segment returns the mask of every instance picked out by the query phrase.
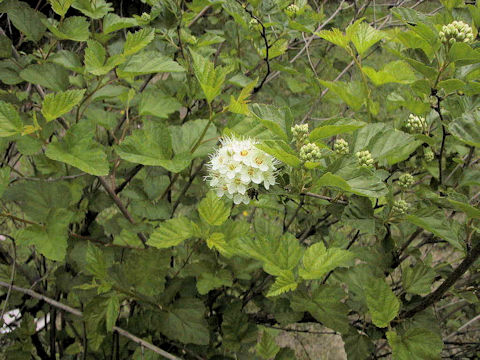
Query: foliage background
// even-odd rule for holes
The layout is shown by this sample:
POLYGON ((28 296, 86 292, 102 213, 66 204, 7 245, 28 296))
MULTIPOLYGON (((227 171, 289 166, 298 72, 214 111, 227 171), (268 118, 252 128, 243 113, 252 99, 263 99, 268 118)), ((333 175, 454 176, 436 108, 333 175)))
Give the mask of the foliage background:
POLYGON ((1 339, 1 356, 7 359, 176 359, 259 359, 328 358, 327 353, 310 353, 301 340, 303 336, 343 345, 348 359, 391 358, 398 359, 479 358, 478 339, 479 176, 477 148, 480 144, 478 67, 480 56, 477 43, 443 46, 438 35, 442 26, 458 19, 472 25, 475 36, 480 22, 480 6, 471 1, 297 1, 298 12, 288 14, 289 1, 153 0, 108 3, 104 0, 68 0, 34 1, 2 0, 0 42, 0 148, 2 152, 0 179, 2 234, 0 245, 0 312, 21 309, 21 317, 1 339), (277 186, 247 205, 235 206, 209 192, 204 165, 222 135, 251 136, 262 141, 261 148, 282 161, 277 186), (309 139, 322 149, 322 160, 316 163, 302 163, 290 127, 300 123, 309 123, 309 139), (423 131, 413 134, 403 125, 411 112, 427 119, 423 131), (377 165, 372 169, 359 168, 354 152, 369 149, 377 165), (338 137, 349 141, 350 154, 340 156, 331 150, 338 137), (406 190, 397 185, 401 173, 412 173, 416 182, 406 190), (406 213, 392 211, 400 199, 410 204, 406 213), (46 327, 36 330, 36 320, 49 318, 46 327), (328 340, 315 327, 320 324, 327 328, 328 340), (288 332, 295 343, 279 341, 288 332))

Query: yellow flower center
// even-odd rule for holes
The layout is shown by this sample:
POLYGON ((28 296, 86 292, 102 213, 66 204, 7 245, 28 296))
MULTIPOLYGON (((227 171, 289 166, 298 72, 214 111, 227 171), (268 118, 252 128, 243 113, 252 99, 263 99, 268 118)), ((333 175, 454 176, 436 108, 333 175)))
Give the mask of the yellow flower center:
POLYGON ((230 164, 229 167, 229 169, 233 171, 234 169, 235 171, 236 165, 234 164, 230 164))
POLYGON ((262 159, 258 157, 255 159, 256 164, 259 165, 263 164, 263 159, 262 159))
POLYGON ((249 168, 248 173, 248 174, 252 176, 254 173, 254 169, 253 168, 249 168))
POLYGON ((247 156, 248 154, 248 150, 242 150, 240 153, 241 156, 247 156))

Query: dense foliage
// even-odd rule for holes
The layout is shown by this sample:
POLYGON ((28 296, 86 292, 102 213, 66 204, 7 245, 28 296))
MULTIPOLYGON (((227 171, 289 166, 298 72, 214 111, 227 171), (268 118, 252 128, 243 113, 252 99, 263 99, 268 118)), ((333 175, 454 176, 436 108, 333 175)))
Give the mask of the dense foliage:
POLYGON ((301 324, 320 324, 329 330, 328 339, 341 339, 348 359, 392 358, 397 359, 479 358, 479 240, 480 52, 476 29, 480 26, 480 6, 473 1, 451 0, 436 1, 144 0, 124 6, 99 0, 2 1, 0 40, 0 145, 1 157, 0 318, 16 313, 17 319, 2 327, 0 357, 7 359, 303 359, 306 348, 290 347, 278 341, 279 334, 310 331, 301 324))

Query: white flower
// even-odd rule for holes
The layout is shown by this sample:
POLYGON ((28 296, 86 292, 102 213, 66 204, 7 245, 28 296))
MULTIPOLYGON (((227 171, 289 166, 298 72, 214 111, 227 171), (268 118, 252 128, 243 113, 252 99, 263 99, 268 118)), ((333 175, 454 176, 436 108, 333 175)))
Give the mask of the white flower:
POLYGON ((243 203, 248 204, 250 199, 247 193, 249 188, 255 188, 261 184, 268 190, 271 186, 275 185, 276 166, 279 162, 270 155, 255 147, 257 143, 255 140, 247 139, 240 140, 233 137, 231 138, 225 138, 221 140, 221 147, 210 156, 210 160, 206 167, 209 169, 209 174, 206 178, 210 186, 215 189, 217 196, 221 197, 226 196, 234 201, 235 204, 243 203))

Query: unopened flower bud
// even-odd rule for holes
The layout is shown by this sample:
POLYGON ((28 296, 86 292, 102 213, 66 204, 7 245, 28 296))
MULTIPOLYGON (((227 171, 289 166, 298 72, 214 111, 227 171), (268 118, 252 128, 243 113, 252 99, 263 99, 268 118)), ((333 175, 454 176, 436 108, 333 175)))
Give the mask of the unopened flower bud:
POLYGON ((357 158, 358 162, 361 167, 368 168, 372 168, 374 164, 374 160, 372 157, 371 153, 367 150, 363 151, 360 151, 355 154, 357 158))
POLYGON ((307 139, 309 131, 308 124, 298 124, 292 127, 291 128, 292 134, 294 138, 297 143, 302 143, 307 139))
POLYGON ((431 148, 430 149, 429 147, 424 150, 424 158, 426 162, 428 162, 433 161, 435 156, 434 153, 431 148))
POLYGON ((405 190, 411 187, 414 183, 415 182, 413 177, 412 175, 408 173, 401 174, 398 180, 398 184, 401 188, 405 190))
POLYGON ((402 215, 406 213, 409 209, 409 205, 406 201, 402 200, 398 200, 394 202, 392 208, 392 212, 397 214, 402 215))
POLYGON ((348 142, 343 139, 337 139, 334 144, 334 151, 339 155, 345 155, 349 153, 349 146, 348 142))
POLYGON ((319 161, 321 157, 321 153, 319 147, 314 143, 310 143, 303 145, 300 150, 300 154, 299 155, 301 160, 305 162, 307 161, 314 162, 319 161))
POLYGON ((295 4, 291 4, 284 10, 286 14, 286 15, 290 17, 294 17, 298 12, 300 10, 298 6, 295 4))
POLYGON ((422 133, 426 125, 426 123, 425 118, 417 116, 413 114, 410 114, 406 121, 405 126, 405 127, 409 132, 416 133, 422 133))
POLYGON ((451 23, 443 26, 439 33, 439 37, 442 43, 448 45, 452 45, 456 42, 462 42, 469 43, 473 42, 474 38, 473 32, 471 27, 467 24, 462 21, 454 21, 451 23))

